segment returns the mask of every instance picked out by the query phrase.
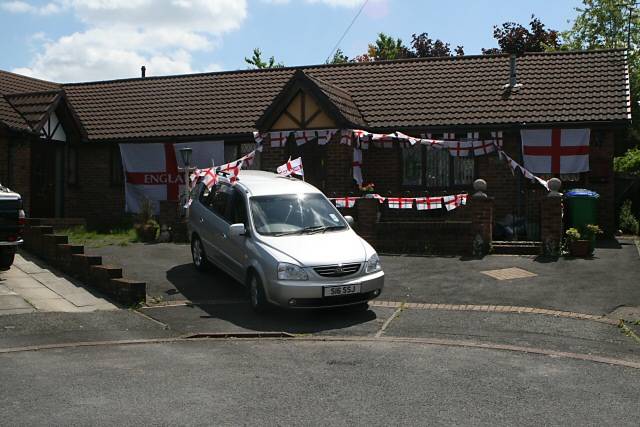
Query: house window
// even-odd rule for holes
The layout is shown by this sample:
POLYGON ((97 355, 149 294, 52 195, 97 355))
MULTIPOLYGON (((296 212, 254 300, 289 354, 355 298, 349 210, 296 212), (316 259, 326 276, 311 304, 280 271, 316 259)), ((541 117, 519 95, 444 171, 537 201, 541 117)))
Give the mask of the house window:
POLYGON ((402 181, 403 185, 412 186, 417 186, 422 185, 422 178, 423 172, 422 168, 423 162, 422 163, 423 151, 421 146, 416 145, 412 147, 407 147, 402 150, 402 181))
POLYGON ((122 161, 120 151, 118 146, 114 145, 111 149, 110 162, 110 181, 112 186, 119 186, 123 184, 124 171, 123 170, 122 161))
POLYGON ((72 186, 78 184, 78 151, 75 147, 69 146, 67 149, 67 159, 66 163, 67 165, 67 184, 72 186))
MULTIPOLYGON (((475 177, 475 161, 473 157, 461 157, 451 156, 447 150, 417 146, 411 147, 407 146, 402 148, 402 162, 403 186, 418 186, 433 189, 470 185, 475 177)), ((431 137, 441 139, 442 135, 434 135, 431 137)), ((453 135, 449 134, 449 139, 454 139, 453 135)))

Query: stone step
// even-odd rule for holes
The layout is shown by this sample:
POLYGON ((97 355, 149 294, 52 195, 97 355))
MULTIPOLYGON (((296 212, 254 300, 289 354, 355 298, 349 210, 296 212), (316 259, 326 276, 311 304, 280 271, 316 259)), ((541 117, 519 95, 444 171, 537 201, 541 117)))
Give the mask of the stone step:
POLYGON ((538 241, 492 241, 492 254, 518 255, 540 255, 542 252, 542 243, 538 241))

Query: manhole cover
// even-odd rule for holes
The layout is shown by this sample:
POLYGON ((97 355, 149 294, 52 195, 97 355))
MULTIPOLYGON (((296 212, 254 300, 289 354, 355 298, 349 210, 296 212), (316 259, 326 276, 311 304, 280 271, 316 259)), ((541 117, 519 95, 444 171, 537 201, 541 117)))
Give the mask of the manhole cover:
POLYGON ((489 276, 494 278, 498 280, 505 280, 534 277, 538 275, 536 274, 520 268, 513 267, 511 268, 507 268, 494 270, 482 271, 481 273, 489 276))

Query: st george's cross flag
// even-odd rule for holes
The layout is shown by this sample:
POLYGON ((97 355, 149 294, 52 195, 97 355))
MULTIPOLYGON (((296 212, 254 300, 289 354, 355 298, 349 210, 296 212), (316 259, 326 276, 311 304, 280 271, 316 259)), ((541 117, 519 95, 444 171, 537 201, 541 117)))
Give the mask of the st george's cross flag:
POLYGON ((534 173, 552 174, 589 172, 589 151, 590 129, 555 129, 535 129, 521 130, 521 134, 524 168, 534 173))
POLYGON ((158 202, 163 200, 178 201, 184 189, 184 173, 179 169, 184 166, 179 152, 179 148, 188 147, 192 148, 191 166, 202 168, 210 167, 213 162, 222 160, 224 156, 224 141, 205 141, 199 142, 174 144, 170 143, 155 143, 119 144, 122 160, 125 182, 125 211, 138 214, 145 200, 149 200, 158 214, 159 206, 158 202))
POLYGON ((301 156, 293 160, 289 159, 286 163, 282 165, 277 168, 277 172, 279 175, 286 176, 293 174, 301 176, 304 176, 304 173, 301 156))

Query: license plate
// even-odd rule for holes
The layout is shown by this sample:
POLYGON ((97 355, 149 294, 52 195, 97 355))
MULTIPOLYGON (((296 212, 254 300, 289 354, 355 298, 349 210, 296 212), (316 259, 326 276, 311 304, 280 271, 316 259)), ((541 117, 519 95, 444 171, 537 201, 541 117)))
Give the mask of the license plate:
POLYGON ((324 297, 334 296, 338 296, 359 293, 360 291, 360 284, 353 284, 351 285, 344 285, 336 286, 324 287, 324 297))

